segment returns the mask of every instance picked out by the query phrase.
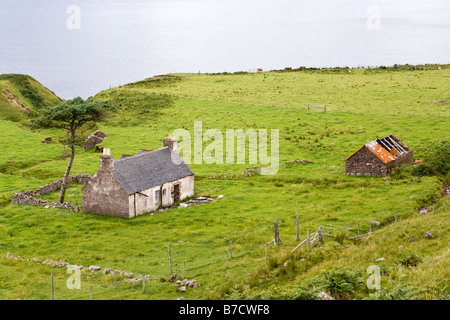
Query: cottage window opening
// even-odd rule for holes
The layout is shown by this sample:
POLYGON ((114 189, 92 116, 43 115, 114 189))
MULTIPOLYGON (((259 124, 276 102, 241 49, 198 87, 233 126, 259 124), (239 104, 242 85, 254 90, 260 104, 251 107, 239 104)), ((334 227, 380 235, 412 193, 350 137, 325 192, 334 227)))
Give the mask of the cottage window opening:
POLYGON ((154 201, 155 203, 159 203, 160 194, 160 190, 155 190, 154 193, 154 201))

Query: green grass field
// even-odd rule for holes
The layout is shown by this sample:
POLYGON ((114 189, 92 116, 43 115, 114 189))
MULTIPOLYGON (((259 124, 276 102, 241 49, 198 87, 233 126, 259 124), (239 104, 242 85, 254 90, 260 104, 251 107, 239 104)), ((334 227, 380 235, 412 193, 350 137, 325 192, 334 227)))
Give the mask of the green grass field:
MULTIPOLYGON (((176 77, 147 80, 101 92, 94 98, 111 101, 118 106, 117 115, 99 127, 109 135, 102 144, 118 159, 121 154, 136 154, 140 148, 151 149, 162 147, 162 139, 175 129, 184 128, 193 133, 194 121, 202 121, 203 129, 280 129, 279 170, 275 176, 241 176, 249 164, 190 164, 196 175, 195 195, 225 196, 218 201, 184 209, 176 208, 128 220, 80 212, 9 204, 15 192, 33 189, 62 177, 68 161, 63 159, 63 146, 56 142, 40 143, 45 137, 62 138, 65 133, 58 131, 31 132, 26 125, 26 120, 15 122, 0 120, 2 141, 0 159, 0 299, 50 299, 50 269, 55 273, 55 299, 89 299, 89 288, 93 285, 94 299, 175 299, 182 296, 188 299, 264 298, 271 299, 311 298, 310 292, 328 290, 329 273, 346 266, 345 275, 354 273, 357 280, 366 279, 365 269, 381 256, 387 259, 382 264, 382 291, 377 293, 361 287, 336 293, 335 298, 370 299, 448 299, 449 258, 448 249, 448 198, 439 201, 443 183, 438 177, 426 176, 414 181, 410 171, 391 177, 346 177, 344 159, 368 141, 393 133, 414 150, 416 160, 423 157, 425 147, 438 138, 448 140, 449 104, 429 102, 450 100, 450 66, 421 66, 419 71, 409 67, 366 69, 332 69, 208 75, 180 74, 176 77), (51 259, 86 266, 94 265, 152 276, 143 294, 141 284, 133 285, 121 276, 116 290, 112 275, 90 274, 82 275, 82 290, 66 289, 67 274, 64 268, 52 268, 41 263, 4 258, 7 253, 25 258, 51 259), (368 231, 370 220, 380 221, 377 232, 361 242, 339 241, 326 238, 322 249, 301 249, 294 255, 287 254, 297 245, 295 217, 299 212, 301 240, 305 237, 308 229, 315 230, 322 224, 328 234, 341 235, 349 224, 353 236, 359 222, 362 234, 368 231), (169 282, 168 243, 172 248, 172 270, 182 275, 185 261, 188 279, 196 279, 202 286, 179 293, 169 282), (265 260, 265 243, 273 239, 273 223, 277 217, 280 222, 280 235, 285 246, 269 246, 269 261, 265 260), (435 203, 435 215, 419 215, 418 208, 435 203), (409 252, 418 262, 416 266, 404 267, 401 263, 409 252), (233 256, 225 267, 225 254, 232 240, 233 256), (309 159, 312 163, 291 163, 297 159, 309 159), (425 240, 422 234, 429 231, 435 235, 425 240), (393 223, 395 211, 399 218, 398 224, 393 223), (417 241, 407 242, 413 236, 417 241)), ((78 147, 72 173, 96 173, 99 154, 93 151, 84 152, 78 147)), ((66 199, 81 207, 81 185, 72 185, 67 192, 66 199)), ((44 196, 57 201, 58 192, 44 196)))

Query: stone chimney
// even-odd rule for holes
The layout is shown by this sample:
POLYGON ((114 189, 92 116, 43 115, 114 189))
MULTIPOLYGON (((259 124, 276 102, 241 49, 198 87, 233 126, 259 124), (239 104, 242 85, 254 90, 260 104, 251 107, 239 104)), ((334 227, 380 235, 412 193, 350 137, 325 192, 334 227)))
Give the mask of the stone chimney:
POLYGON ((113 166, 114 159, 113 155, 110 154, 110 149, 105 148, 103 149, 103 153, 104 154, 100 155, 100 170, 105 169, 110 170, 113 166))
POLYGON ((164 147, 168 147, 170 151, 177 151, 177 139, 172 137, 170 132, 168 137, 164 139, 164 147))

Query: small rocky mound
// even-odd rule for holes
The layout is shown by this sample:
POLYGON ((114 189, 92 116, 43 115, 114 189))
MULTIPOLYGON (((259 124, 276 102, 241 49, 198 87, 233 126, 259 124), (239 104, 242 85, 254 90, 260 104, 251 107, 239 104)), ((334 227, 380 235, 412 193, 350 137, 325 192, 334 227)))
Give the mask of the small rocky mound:
POLYGON ((427 232, 424 234, 424 238, 431 238, 435 236, 431 233, 431 232, 427 232))
POLYGON ((184 208, 199 204, 211 202, 223 198, 223 195, 219 195, 219 196, 215 198, 209 196, 205 196, 203 195, 199 197, 194 199, 189 200, 185 202, 180 203, 179 208, 184 208))
POLYGON ((312 161, 305 159, 301 160, 297 159, 290 162, 293 163, 313 163, 312 161))
POLYGON ((196 288, 200 286, 200 285, 197 281, 193 279, 194 280, 183 279, 185 280, 180 280, 176 281, 175 286, 176 290, 182 292, 186 291, 187 287, 196 288))
POLYGON ((433 104, 447 104, 450 103, 446 100, 434 101, 436 100, 432 100, 428 103, 433 104))

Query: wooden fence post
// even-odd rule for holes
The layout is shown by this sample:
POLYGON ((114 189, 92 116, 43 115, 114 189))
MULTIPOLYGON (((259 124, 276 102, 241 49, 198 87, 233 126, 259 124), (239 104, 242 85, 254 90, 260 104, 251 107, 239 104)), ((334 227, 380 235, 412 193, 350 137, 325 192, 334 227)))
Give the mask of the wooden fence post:
POLYGON ((319 242, 322 243, 323 243, 323 227, 321 226, 319 226, 319 242))
POLYGON ((358 237, 360 234, 360 223, 358 223, 358 237))
POLYGON ((169 260, 169 265, 170 273, 172 274, 171 258, 171 249, 170 242, 168 246, 169 260))
POLYGON ((280 225, 278 221, 278 217, 277 219, 277 236, 276 240, 277 238, 276 242, 278 245, 280 238, 280 225))
POLYGON ((228 268, 228 254, 226 250, 226 268, 228 268))
POLYGON ((395 224, 397 221, 397 211, 395 211, 395 224))
POLYGON ((53 277, 53 270, 51 270, 51 300, 54 300, 54 292, 53 277))
POLYGON ((142 277, 143 287, 142 292, 145 293, 145 279, 143 274, 142 277))
POLYGON ((296 240, 298 241, 300 240, 299 229, 299 215, 300 214, 296 213, 296 240))
POLYGON ((93 289, 91 285, 90 288, 90 300, 93 300, 93 289))
POLYGON ((310 231, 308 228, 307 233, 307 246, 310 247, 310 231))
POLYGON ((117 289, 117 277, 116 270, 114 270, 114 277, 115 289, 117 289))
POLYGON ((186 279, 186 262, 184 262, 184 279, 186 279))
POLYGON ((348 239, 348 223, 346 226, 346 236, 348 239))
POLYGON ((276 222, 274 224, 274 244, 277 245, 280 243, 279 230, 279 223, 278 218, 276 218, 276 222))
POLYGON ((372 233, 372 221, 370 221, 370 233, 372 233))

